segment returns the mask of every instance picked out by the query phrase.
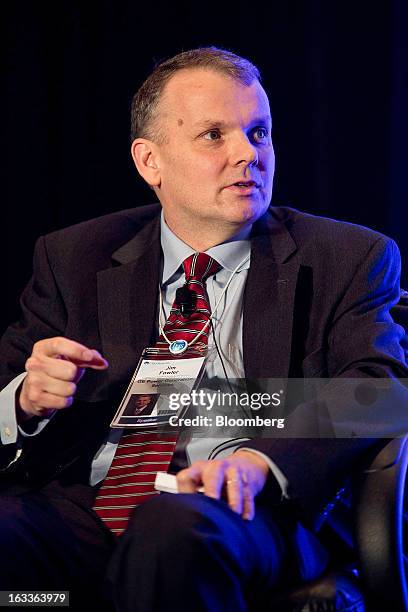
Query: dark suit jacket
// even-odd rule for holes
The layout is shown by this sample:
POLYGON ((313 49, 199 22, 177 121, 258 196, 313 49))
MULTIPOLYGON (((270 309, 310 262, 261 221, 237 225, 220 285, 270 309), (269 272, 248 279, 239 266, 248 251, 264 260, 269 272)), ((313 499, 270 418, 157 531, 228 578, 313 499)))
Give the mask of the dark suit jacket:
MULTIPOLYGON (((59 411, 42 433, 25 443, 21 458, 7 468, 15 453, 15 444, 0 447, 0 462, 5 468, 0 481, 7 490, 24 490, 56 479, 65 487, 88 482, 92 458, 106 435, 110 421, 143 349, 155 340, 161 255, 159 232, 159 204, 110 214, 40 238, 36 246, 33 276, 22 296, 23 318, 7 330, 0 344, 0 389, 22 370, 36 340, 61 335, 101 351, 110 363, 109 370, 102 372, 88 371, 79 385, 75 403, 70 409, 59 411)), ((252 241, 251 262, 244 294, 243 349, 246 377, 252 379, 263 378, 365 376, 386 377, 407 375, 400 343, 403 331, 391 318, 389 310, 399 299, 399 253, 393 241, 373 231, 353 225, 316 217, 288 208, 273 208, 254 225, 252 241)), ((270 455, 288 477, 294 493, 307 517, 314 519, 329 501, 342 481, 373 441, 365 439, 257 439, 248 444, 270 455)))

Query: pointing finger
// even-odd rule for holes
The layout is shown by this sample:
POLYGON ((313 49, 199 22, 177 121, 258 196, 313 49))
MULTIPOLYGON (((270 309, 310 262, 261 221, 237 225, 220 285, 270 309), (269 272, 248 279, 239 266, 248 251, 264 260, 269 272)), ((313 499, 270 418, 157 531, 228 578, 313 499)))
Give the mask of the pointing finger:
POLYGON ((56 337, 38 341, 33 348, 33 355, 67 359, 80 367, 89 367, 97 369, 104 369, 108 367, 107 361, 102 357, 98 351, 89 348, 75 341, 62 337, 56 337))
POLYGON ((88 358, 90 354, 92 355, 90 359, 86 358, 79 359, 75 358, 67 357, 63 355, 59 356, 60 359, 68 360, 80 368, 89 368, 98 370, 102 370, 107 369, 108 365, 107 360, 102 357, 99 352, 94 349, 86 352, 88 358))

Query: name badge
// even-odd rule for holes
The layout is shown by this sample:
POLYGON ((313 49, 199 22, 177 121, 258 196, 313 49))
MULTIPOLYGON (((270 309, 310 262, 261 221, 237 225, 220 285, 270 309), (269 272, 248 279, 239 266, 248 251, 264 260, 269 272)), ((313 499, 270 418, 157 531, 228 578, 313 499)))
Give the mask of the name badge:
POLYGON ((172 425, 188 409, 190 393, 198 386, 204 372, 207 356, 192 358, 183 358, 160 360, 156 360, 149 357, 149 347, 144 352, 133 375, 130 383, 110 426, 114 428, 156 427, 167 424, 172 416, 172 425), (177 410, 170 408, 172 398, 175 393, 180 398, 184 398, 183 402, 179 402, 177 410))

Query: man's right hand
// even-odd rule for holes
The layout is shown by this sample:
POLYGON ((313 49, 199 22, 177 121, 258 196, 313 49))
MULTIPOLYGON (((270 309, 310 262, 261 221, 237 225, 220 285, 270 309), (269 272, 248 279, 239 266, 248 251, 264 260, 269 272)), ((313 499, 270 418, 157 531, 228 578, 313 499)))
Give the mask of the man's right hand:
POLYGON ((55 410, 67 408, 72 404, 78 383, 87 368, 102 370, 108 368, 108 363, 96 350, 90 349, 76 342, 63 337, 56 337, 39 341, 34 345, 32 353, 25 365, 27 373, 22 386, 17 407, 17 413, 18 420, 24 421, 34 416, 47 417, 55 410))

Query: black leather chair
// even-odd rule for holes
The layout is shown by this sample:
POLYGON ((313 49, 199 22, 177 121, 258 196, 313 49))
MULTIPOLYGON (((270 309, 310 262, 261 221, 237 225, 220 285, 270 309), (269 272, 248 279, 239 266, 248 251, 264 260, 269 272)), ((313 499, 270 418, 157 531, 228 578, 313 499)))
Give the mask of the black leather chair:
MULTIPOLYGON (((268 609, 279 612, 408 612, 408 435, 389 441, 356 479, 351 508, 349 499, 342 499, 322 531, 322 536, 337 558, 337 566, 332 565, 328 572, 319 579, 290 592, 281 594, 273 601, 268 609), (336 535, 341 532, 341 539, 336 535)), ((402 291, 400 303, 391 310, 394 320, 405 328, 406 334, 402 343, 408 363, 408 291, 402 291)))
MULTIPOLYGON (((391 610, 396 612, 408 610, 408 509, 407 499, 408 487, 407 475, 408 461, 408 436, 390 441, 362 475, 359 484, 359 492, 355 506, 355 539, 358 555, 361 580, 366 596, 367 610, 391 610)), ((405 328, 406 333, 402 343, 408 363, 408 292, 403 290, 399 304, 392 311, 393 319, 405 328)))
MULTIPOLYGON (((358 493, 353 504, 352 512, 354 524, 347 519, 342 526, 340 503, 340 512, 327 527, 322 539, 330 539, 329 546, 336 546, 336 535, 329 532, 341 529, 344 539, 345 529, 349 529, 349 537, 353 544, 346 553, 344 543, 337 542, 339 555, 338 567, 333 567, 321 578, 287 593, 281 593, 271 604, 269 610, 278 612, 408 612, 408 556, 408 529, 407 494, 408 436, 392 440, 384 447, 356 481, 358 493)), ((344 510, 350 519, 350 507, 344 510)))
POLYGON ((408 436, 390 442, 378 455, 368 470, 362 475, 360 494, 355 507, 355 537, 358 554, 360 573, 368 610, 391 610, 396 612, 408 610, 407 560, 408 550, 407 474, 408 460, 408 436))

